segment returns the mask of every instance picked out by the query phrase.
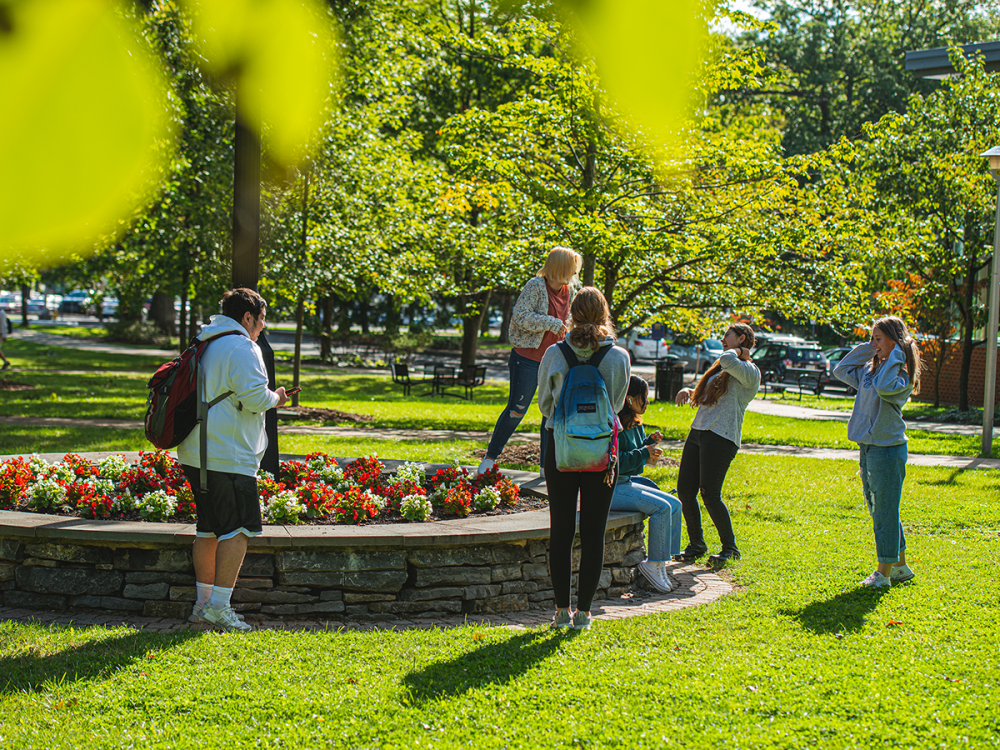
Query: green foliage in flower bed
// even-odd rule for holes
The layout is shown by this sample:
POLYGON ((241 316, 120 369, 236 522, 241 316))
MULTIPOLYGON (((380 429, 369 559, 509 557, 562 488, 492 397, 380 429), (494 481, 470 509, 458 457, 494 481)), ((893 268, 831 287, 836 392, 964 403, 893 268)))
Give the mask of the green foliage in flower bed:
MULTIPOLYGON (((312 632, 257 632, 245 636, 10 624, 0 624, 0 745, 7 748, 225 747, 237 740, 259 747, 410 748, 625 748, 991 747, 1000 733, 997 594, 1000 472, 910 467, 904 488, 903 515, 916 580, 879 594, 855 586, 874 566, 874 544, 854 462, 738 455, 725 487, 744 557, 729 569, 739 589, 713 604, 660 615, 599 622, 586 634, 480 628, 363 632, 312 632)), ((653 478, 668 480, 673 471, 656 469, 653 478)))

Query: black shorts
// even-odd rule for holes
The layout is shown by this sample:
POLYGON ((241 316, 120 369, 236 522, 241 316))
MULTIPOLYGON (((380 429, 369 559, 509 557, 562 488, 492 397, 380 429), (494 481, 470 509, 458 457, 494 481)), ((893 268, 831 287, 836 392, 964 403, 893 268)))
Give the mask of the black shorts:
POLYGON ((203 494, 200 490, 200 469, 186 465, 182 465, 185 476, 193 489, 197 513, 197 537, 215 537, 221 540, 229 539, 240 533, 250 536, 256 536, 262 533, 262 525, 256 477, 208 470, 208 492, 203 494))

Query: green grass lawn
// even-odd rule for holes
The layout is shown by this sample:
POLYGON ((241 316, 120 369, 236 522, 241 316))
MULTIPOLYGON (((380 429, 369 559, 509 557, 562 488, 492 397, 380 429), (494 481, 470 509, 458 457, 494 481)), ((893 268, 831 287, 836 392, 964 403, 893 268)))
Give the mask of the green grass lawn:
MULTIPOLYGON (((142 355, 101 354, 15 342, 8 349, 15 367, 32 368, 5 373, 9 379, 36 386, 33 390, 4 392, 0 404, 0 416, 141 419, 144 414, 148 376, 163 360, 142 355)), ((507 384, 489 384, 477 389, 473 402, 450 398, 421 396, 428 388, 415 385, 411 397, 404 397, 400 388, 392 384, 388 376, 347 372, 306 370, 302 375, 302 406, 330 408, 374 417, 370 427, 409 429, 491 430, 507 399, 507 384)), ((844 423, 776 417, 748 412, 744 423, 743 442, 833 448, 851 448, 844 423)), ((910 452, 976 456, 980 445, 978 436, 949 435, 909 429, 910 452)), ((648 430, 659 429, 670 439, 684 439, 695 413, 689 408, 653 402, 645 418, 648 430)), ((526 432, 538 432, 541 416, 536 403, 530 408, 519 430, 526 432)), ((291 383, 291 368, 282 365, 278 369, 278 383, 291 383)), ((994 448, 994 456, 1000 456, 1000 445, 994 448)))
MULTIPOLYGON (((879 594, 855 586, 874 566, 873 540, 853 462, 739 455, 724 488, 744 557, 729 569, 738 591, 713 604, 661 615, 597 623, 590 633, 517 632, 476 627, 444 631, 214 634, 188 633, 169 635, 122 629, 0 624, 0 748, 226 747, 439 748, 748 748, 993 747, 999 733, 1000 612, 995 584, 1000 568, 1000 473, 911 467, 906 480, 902 514, 916 580, 879 594)), ((654 470, 653 477, 669 484, 670 470, 654 470)))

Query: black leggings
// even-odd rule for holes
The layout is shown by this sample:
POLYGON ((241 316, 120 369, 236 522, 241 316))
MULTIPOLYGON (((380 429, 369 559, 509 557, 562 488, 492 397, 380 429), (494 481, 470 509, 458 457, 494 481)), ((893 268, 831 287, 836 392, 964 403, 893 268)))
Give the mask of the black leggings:
MULTIPOLYGON (((577 609, 589 612, 603 568, 605 532, 614 490, 615 480, 609 487, 604 480, 605 472, 561 472, 557 469, 553 433, 547 429, 547 447, 545 461, 545 476, 549 493, 550 533, 549 565, 557 608, 568 608, 570 604, 570 590, 572 571, 573 545, 576 533, 577 494, 580 496, 580 519, 581 557, 577 590, 577 609)), ((616 466, 614 480, 618 479, 616 466)))
POLYGON ((729 511, 722 499, 721 491, 729 466, 739 450, 735 443, 713 432, 691 429, 684 445, 678 477, 677 493, 682 505, 690 546, 702 549, 706 548, 702 530, 700 509, 697 497, 700 489, 703 502, 719 534, 723 550, 738 551, 729 511))

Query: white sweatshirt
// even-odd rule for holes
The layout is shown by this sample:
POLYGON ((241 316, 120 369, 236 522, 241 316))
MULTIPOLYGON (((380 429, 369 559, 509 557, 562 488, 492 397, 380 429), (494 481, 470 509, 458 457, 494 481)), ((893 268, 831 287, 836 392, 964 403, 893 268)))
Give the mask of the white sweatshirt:
MULTIPOLYGON (((230 330, 243 334, 225 336, 209 344, 204 350, 198 369, 203 381, 203 395, 207 403, 229 390, 235 392, 210 409, 208 417, 207 466, 209 470, 255 477, 267 445, 264 424, 264 411, 277 406, 279 395, 270 390, 261 350, 238 321, 223 315, 214 315, 199 334, 201 340, 230 330)), ((178 460, 185 465, 200 467, 200 426, 196 427, 177 448, 178 460)))

